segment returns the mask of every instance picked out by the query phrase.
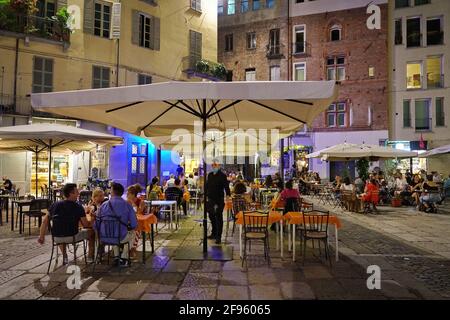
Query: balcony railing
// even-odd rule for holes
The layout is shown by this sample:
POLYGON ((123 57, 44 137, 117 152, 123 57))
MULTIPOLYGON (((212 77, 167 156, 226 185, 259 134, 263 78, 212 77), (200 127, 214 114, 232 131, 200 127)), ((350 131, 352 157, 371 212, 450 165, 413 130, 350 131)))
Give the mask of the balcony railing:
POLYGON ((16 15, 15 17, 11 17, 0 20, 0 30, 8 31, 15 33, 28 35, 64 43, 70 43, 70 29, 63 27, 53 20, 47 17, 42 17, 27 15, 16 15))
POLYGON ((268 59, 280 59, 284 57, 282 50, 284 47, 284 45, 280 44, 278 45, 270 44, 266 46, 266 55, 268 59))
POLYGON ((430 131, 432 127, 432 118, 416 118, 415 121, 415 130, 418 131, 430 131))
POLYGON ((226 80, 227 75, 228 71, 226 69, 223 64, 216 63, 208 60, 203 59, 197 56, 190 55, 183 58, 182 61, 182 70, 190 77, 197 77, 211 80, 212 81, 222 81, 226 80))
POLYGON ((443 88, 444 86, 444 76, 443 74, 441 75, 428 75, 427 78, 427 88, 430 89, 439 88, 443 88))
POLYGON ((298 56, 310 56, 311 54, 311 44, 307 42, 297 42, 293 43, 293 55, 298 56))

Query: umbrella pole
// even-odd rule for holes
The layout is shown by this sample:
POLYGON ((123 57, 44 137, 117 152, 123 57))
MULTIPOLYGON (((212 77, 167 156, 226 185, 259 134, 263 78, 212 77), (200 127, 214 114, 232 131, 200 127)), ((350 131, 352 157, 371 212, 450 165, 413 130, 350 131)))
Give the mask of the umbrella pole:
POLYGON ((51 164, 52 158, 52 138, 51 140, 50 138, 48 147, 49 149, 49 155, 48 159, 49 163, 48 162, 49 178, 49 183, 48 187, 50 191, 51 185, 51 178, 52 162, 51 164))
POLYGON ((36 198, 38 198, 38 154, 39 154, 38 150, 38 146, 36 146, 35 150, 35 190, 36 198))
POLYGON ((206 105, 206 101, 207 100, 203 99, 203 108, 202 131, 202 143, 203 165, 203 198, 204 204, 203 209, 204 213, 203 222, 203 252, 206 256, 207 252, 207 205, 206 182, 207 172, 206 157, 206 136, 205 138, 207 119, 206 105))

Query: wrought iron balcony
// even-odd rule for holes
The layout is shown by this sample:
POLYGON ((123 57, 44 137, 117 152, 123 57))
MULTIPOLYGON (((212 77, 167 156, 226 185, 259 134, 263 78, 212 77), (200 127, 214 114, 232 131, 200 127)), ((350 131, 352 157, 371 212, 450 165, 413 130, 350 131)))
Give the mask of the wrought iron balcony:
POLYGON ((206 79, 213 81, 226 81, 228 71, 226 69, 223 64, 218 63, 203 59, 200 57, 191 55, 183 58, 182 61, 182 71, 190 77, 196 77, 206 79))
MULTIPOLYGON (((12 36, 31 36, 61 43, 66 46, 70 41, 70 29, 57 23, 56 21, 50 18, 30 15, 16 15, 13 17, 5 15, 4 19, 0 19, 0 30, 10 32, 12 36)), ((0 12, 0 15, 4 12, 0 12)))
POLYGON ((311 54, 311 44, 307 42, 294 42, 293 45, 293 55, 296 56, 310 56, 311 54))
POLYGON ((279 59, 284 58, 282 51, 284 47, 284 45, 280 44, 276 45, 272 44, 270 44, 266 46, 266 57, 269 59, 279 59))

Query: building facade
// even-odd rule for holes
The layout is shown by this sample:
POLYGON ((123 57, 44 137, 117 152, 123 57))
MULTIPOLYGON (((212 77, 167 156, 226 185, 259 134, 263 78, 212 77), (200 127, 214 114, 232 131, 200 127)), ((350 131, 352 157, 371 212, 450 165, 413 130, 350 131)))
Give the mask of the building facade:
MULTIPOLYGON (((390 93, 390 139, 399 148, 415 150, 423 150, 430 149, 450 143, 449 115, 448 106, 450 99, 449 85, 450 81, 450 49, 449 45, 450 25, 450 2, 443 0, 398 0, 389 2, 390 20, 390 29, 389 40, 390 54, 389 67, 391 82, 390 93)), ((445 156, 435 159, 430 158, 427 162, 415 159, 413 169, 425 168, 448 174, 448 165, 450 157, 445 156)))
MULTIPOLYGON (((209 76, 195 71, 196 62, 201 59, 217 62, 217 4, 211 1, 191 0, 138 0, 116 1, 82 0, 37 0, 37 9, 33 12, 12 13, 19 19, 13 17, 6 6, 0 7, 2 17, 8 17, 0 23, 0 87, 1 126, 15 125, 41 121, 57 121, 124 136, 126 143, 122 146, 115 147, 106 155, 84 154, 67 158, 68 172, 72 173, 65 181, 85 182, 93 163, 103 164, 106 175, 124 184, 139 182, 143 184, 156 173, 156 152, 154 146, 148 141, 106 126, 67 119, 50 119, 48 115, 35 112, 31 107, 29 93, 102 88, 129 85, 137 85, 176 80, 197 81, 209 76), (51 20, 52 16, 59 15, 65 7, 71 15, 69 23, 73 32, 51 20), (80 157, 89 159, 84 162, 80 157)), ((8 176, 25 190, 30 190, 31 155, 1 155, 1 174, 8 176), (16 163, 27 166, 26 170, 11 168, 16 163)))
MULTIPOLYGON (((370 16, 367 12, 367 1, 357 0, 328 1, 324 0, 248 1, 228 1, 219 2, 219 43, 218 47, 219 61, 224 63, 228 69, 233 71, 233 80, 269 80, 310 81, 333 80, 340 82, 340 91, 338 99, 330 108, 316 119, 311 127, 299 132, 284 143, 285 149, 297 151, 288 157, 289 161, 284 161, 286 167, 305 159, 298 159, 308 152, 315 151, 340 143, 356 143, 377 144, 384 143, 388 138, 388 50, 387 46, 388 30, 388 9, 386 0, 373 1, 380 9, 380 29, 369 29, 366 22, 370 16), (278 47, 280 55, 273 59, 271 55, 278 47), (254 3, 258 3, 257 10, 253 10, 254 3)), ((321 177, 329 178, 340 172, 343 164, 336 162, 328 163, 315 159, 308 162, 311 170, 319 172, 321 177)))

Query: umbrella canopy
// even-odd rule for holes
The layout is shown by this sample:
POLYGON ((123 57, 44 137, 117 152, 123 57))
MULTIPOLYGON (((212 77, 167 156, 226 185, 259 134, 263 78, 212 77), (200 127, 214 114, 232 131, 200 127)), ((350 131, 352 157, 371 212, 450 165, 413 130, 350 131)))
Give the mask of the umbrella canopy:
MULTIPOLYGON (((289 81, 271 82, 263 81, 259 82, 173 82, 136 86, 36 94, 31 95, 32 104, 35 109, 61 115, 104 123, 140 136, 142 131, 147 137, 162 136, 170 136, 175 128, 194 132, 195 122, 207 117, 206 129, 213 128, 224 129, 277 129, 288 132, 294 132, 305 123, 311 123, 315 117, 327 108, 337 96, 337 87, 334 81, 288 82, 289 81)), ((198 129, 202 134, 202 123, 198 121, 198 129)))
MULTIPOLYGON (((250 157, 259 152, 263 152, 267 151, 267 155, 272 150, 279 150, 279 140, 288 136, 285 134, 281 134, 277 131, 272 135, 270 131, 265 134, 260 134, 256 131, 233 130, 224 132, 208 130, 205 135, 206 137, 206 157, 209 158, 225 156, 231 157, 233 156, 250 157)), ((183 153, 185 155, 193 157, 200 157, 202 154, 202 135, 193 133, 189 134, 177 134, 175 133, 170 136, 161 136, 149 138, 155 146, 165 150, 170 150, 183 153)))
POLYGON ((345 143, 343 144, 339 144, 307 155, 307 158, 321 158, 326 161, 338 161, 364 158, 369 157, 382 159, 405 158, 417 157, 417 152, 406 151, 383 146, 360 144, 362 145, 345 143))
POLYGON ((95 131, 83 129, 71 126, 55 124, 40 124, 23 125, 7 127, 0 127, 0 149, 8 149, 27 150, 36 146, 46 147, 50 145, 55 148, 77 151, 83 151, 92 149, 99 145, 115 145, 123 143, 123 138, 95 131))
MULTIPOLYGON (((173 82, 134 86, 50 93, 31 94, 31 102, 34 109, 51 113, 108 124, 128 132, 149 137, 172 135, 174 129, 185 129, 184 134, 199 132, 203 136, 209 128, 222 129, 275 129, 288 134, 295 132, 304 124, 309 124, 337 98, 338 90, 335 81, 284 81, 272 82, 262 81, 260 82, 173 82)), ((207 208, 204 204, 203 231, 203 255, 207 254, 207 208)), ((206 160, 204 156, 203 171, 206 174, 206 160)), ((206 148, 206 138, 203 142, 202 151, 206 148)), ((204 192, 204 203, 206 204, 206 192, 204 192)))
MULTIPOLYGON (((0 127, 0 151, 30 151, 36 154, 36 165, 37 167, 38 155, 41 151, 48 150, 50 160, 52 151, 65 151, 69 150, 75 152, 91 150, 99 145, 117 145, 123 143, 123 138, 95 131, 83 129, 71 126, 55 124, 48 124, 38 123, 40 124, 23 125, 7 127, 0 127)), ((49 161, 49 187, 51 184, 51 161, 49 161)), ((37 192, 37 176, 36 178, 36 194, 37 192)))
POLYGON ((441 156, 441 155, 450 153, 450 145, 443 145, 445 146, 438 147, 430 150, 419 155, 420 158, 436 157, 441 156))

